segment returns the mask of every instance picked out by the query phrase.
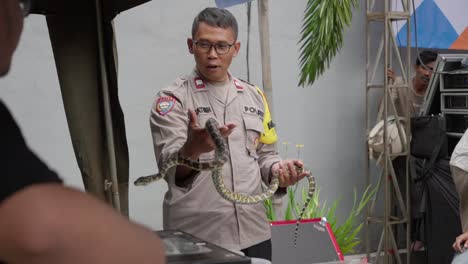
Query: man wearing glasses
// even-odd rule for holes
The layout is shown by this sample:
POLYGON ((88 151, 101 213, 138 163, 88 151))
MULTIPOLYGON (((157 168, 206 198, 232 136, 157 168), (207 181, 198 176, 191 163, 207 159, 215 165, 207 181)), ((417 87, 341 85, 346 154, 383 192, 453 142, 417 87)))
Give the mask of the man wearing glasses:
MULTIPOLYGON (((218 130, 227 140, 229 158, 222 169, 225 184, 227 188, 235 192, 252 195, 262 192, 262 182, 269 185, 272 173, 280 173, 280 188, 275 195, 283 195, 286 187, 295 183, 306 176, 308 172, 297 173, 295 167, 303 167, 301 160, 281 160, 276 149, 276 134, 269 133, 273 126, 272 122, 267 122, 268 109, 261 91, 251 84, 234 77, 228 70, 232 60, 239 52, 240 44, 237 40, 238 28, 236 20, 229 11, 215 8, 206 8, 195 17, 192 28, 192 36, 187 41, 188 51, 195 56, 196 68, 189 74, 179 78, 171 85, 163 89, 158 93, 152 108, 150 120, 156 157, 159 167, 178 155, 202 162, 214 159, 213 143, 204 127, 208 118, 215 118, 221 125, 218 130)), ((234 204, 222 198, 213 185, 210 171, 199 172, 183 166, 178 166, 166 176, 169 188, 163 203, 164 216, 163 220, 165 229, 179 229, 230 250, 241 251, 251 257, 271 260, 270 226, 267 220, 263 203, 251 204, 234 204)))
MULTIPOLYGON (((91 196, 64 186, 60 178, 43 163, 27 146, 18 126, 4 104, 0 101, 0 166, 1 170, 0 197, 0 262, 9 263, 78 263, 149 263, 166 263, 161 242, 153 232, 130 222, 102 202, 91 196)), ((0 0, 0 77, 6 75, 9 70, 13 53, 18 43, 23 25, 23 16, 27 15, 28 2, 21 3, 17 0, 0 0)))

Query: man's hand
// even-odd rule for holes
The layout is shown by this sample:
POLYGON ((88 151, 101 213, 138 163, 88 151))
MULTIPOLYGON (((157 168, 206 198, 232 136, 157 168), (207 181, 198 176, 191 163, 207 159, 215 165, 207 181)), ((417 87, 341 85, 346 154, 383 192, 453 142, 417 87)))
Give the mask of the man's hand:
MULTIPOLYGON (((214 150, 215 146, 213 141, 207 131, 204 127, 200 127, 197 116, 191 108, 188 113, 189 117, 188 135, 187 140, 183 147, 181 148, 180 153, 182 156, 196 160, 201 154, 214 150)), ((232 123, 228 123, 223 126, 219 126, 219 131, 224 138, 227 138, 232 132, 236 125, 232 123)))
POLYGON ((457 252, 461 252, 467 249, 468 247, 468 232, 466 232, 457 237, 453 245, 452 246, 457 252))
POLYGON ((288 160, 284 160, 276 163, 272 166, 271 173, 273 174, 278 173, 279 177, 279 187, 287 187, 296 183, 311 173, 307 171, 302 171, 302 173, 297 173, 296 167, 303 168, 304 164, 301 160, 290 159, 288 160))
POLYGON ((389 78, 389 83, 392 84, 394 82, 395 78, 395 74, 393 70, 394 69, 388 68, 387 72, 388 80, 389 78))

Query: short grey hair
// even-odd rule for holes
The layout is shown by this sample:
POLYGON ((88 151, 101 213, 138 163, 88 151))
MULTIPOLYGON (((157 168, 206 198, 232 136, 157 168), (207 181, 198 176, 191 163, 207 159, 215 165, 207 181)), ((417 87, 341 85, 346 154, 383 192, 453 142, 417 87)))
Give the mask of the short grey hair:
POLYGON ((218 27, 226 29, 231 28, 233 31, 235 36, 235 40, 237 40, 238 32, 238 25, 236 20, 232 13, 225 9, 221 9, 212 7, 206 8, 199 13, 195 18, 193 22, 192 29, 192 37, 194 37, 199 27, 199 24, 203 22, 209 25, 209 26, 218 27))

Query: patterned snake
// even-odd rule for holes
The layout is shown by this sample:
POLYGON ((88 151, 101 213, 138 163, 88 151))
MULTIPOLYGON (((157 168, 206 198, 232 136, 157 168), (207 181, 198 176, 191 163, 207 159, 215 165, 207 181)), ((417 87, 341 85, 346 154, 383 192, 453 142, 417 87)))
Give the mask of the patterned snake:
MULTIPOLYGON (((279 185, 279 177, 278 173, 273 174, 270 184, 265 192, 254 195, 246 195, 232 192, 224 184, 222 171, 223 165, 228 159, 228 152, 226 146, 225 140, 219 132, 219 123, 213 118, 211 118, 206 121, 205 126, 208 133, 214 142, 215 146, 215 156, 214 160, 207 162, 198 162, 183 157, 179 155, 175 158, 168 160, 161 168, 158 174, 154 175, 139 177, 134 181, 134 185, 139 186, 145 186, 152 182, 157 181, 165 177, 169 169, 180 165, 185 166, 197 171, 212 171, 212 179, 216 189, 223 198, 234 203, 247 204, 252 204, 261 202, 271 197, 276 191, 279 185)), ((299 223, 315 191, 315 181, 314 176, 310 175, 307 177, 309 182, 308 195, 296 224, 294 245, 296 245, 299 223)), ((303 172, 303 167, 295 167, 298 174, 303 172)))

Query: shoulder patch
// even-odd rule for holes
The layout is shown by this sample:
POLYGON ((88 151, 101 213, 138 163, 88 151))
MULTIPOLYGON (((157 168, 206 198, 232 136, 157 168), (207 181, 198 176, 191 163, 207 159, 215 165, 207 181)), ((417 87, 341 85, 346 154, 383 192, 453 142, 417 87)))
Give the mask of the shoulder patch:
POLYGON ((170 96, 162 96, 164 97, 159 97, 156 102, 155 107, 156 112, 162 116, 163 116, 171 112, 175 105, 176 101, 176 100, 174 97, 170 96))

